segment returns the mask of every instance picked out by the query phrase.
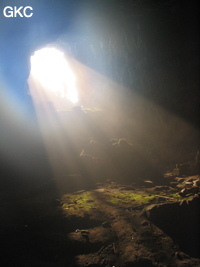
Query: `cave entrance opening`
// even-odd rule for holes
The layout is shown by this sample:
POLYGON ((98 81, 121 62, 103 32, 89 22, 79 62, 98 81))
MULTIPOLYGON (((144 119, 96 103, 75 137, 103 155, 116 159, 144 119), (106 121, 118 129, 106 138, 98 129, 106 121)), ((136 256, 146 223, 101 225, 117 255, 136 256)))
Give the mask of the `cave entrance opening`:
POLYGON ((46 47, 41 49, 34 52, 30 59, 31 67, 30 75, 29 77, 30 93, 35 102, 40 103, 49 103, 57 109, 61 109, 67 106, 72 106, 77 104, 79 100, 78 96, 78 92, 76 84, 76 76, 67 59, 63 52, 54 47, 46 47))

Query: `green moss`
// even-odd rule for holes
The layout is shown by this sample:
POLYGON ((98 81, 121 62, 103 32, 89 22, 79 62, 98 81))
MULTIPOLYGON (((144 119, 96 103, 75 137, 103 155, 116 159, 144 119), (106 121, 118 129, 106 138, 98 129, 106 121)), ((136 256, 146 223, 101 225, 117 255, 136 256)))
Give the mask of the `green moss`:
POLYGON ((159 203, 165 201, 181 201, 182 199, 178 193, 168 194, 149 194, 141 193, 125 192, 121 192, 117 191, 119 192, 114 192, 109 194, 107 197, 107 201, 112 204, 119 206, 123 207, 122 206, 130 207, 134 205, 141 205, 155 203, 159 203))
POLYGON ((63 210, 65 210, 67 215, 76 215, 81 216, 95 208, 96 205, 95 205, 93 197, 91 193, 89 192, 84 192, 86 193, 78 194, 67 194, 62 197, 62 206, 63 210))
POLYGON ((144 194, 129 192, 114 192, 114 193, 109 195, 108 199, 108 203, 109 202, 116 205, 121 205, 128 204, 126 205, 133 204, 146 204, 150 203, 151 200, 155 198, 155 196, 153 195, 144 194))
POLYGON ((152 194, 129 191, 114 190, 110 190, 105 192, 102 192, 100 198, 96 197, 96 193, 95 191, 79 193, 80 194, 67 194, 62 197, 62 208, 66 215, 69 216, 73 215, 78 216, 83 216, 86 214, 94 214, 95 211, 100 211, 105 207, 103 206, 106 202, 109 205, 113 205, 117 208, 127 208, 142 205, 146 205, 154 203, 158 203, 172 201, 181 201, 183 200, 178 193, 169 194, 165 193, 156 194, 152 194))

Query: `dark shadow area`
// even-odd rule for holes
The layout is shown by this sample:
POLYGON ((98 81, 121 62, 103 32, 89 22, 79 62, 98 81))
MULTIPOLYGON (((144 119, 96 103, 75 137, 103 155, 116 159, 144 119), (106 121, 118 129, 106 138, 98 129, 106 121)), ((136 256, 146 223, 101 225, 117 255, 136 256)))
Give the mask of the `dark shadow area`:
POLYGON ((59 207, 60 203, 55 188, 43 187, 32 188, 33 192, 25 192, 28 185, 28 182, 25 187, 24 183, 14 188, 12 183, 7 188, 8 191, 1 193, 1 199, 0 213, 1 219, 0 226, 1 262, 2 266, 8 266, 12 265, 19 266, 63 266, 63 264, 70 266, 74 261, 74 257, 82 252, 87 253, 96 249, 100 249, 99 246, 91 245, 90 246, 72 243, 68 238, 68 233, 77 231, 75 229, 85 229, 93 227, 99 224, 99 221, 93 220, 86 216, 83 218, 74 216, 70 218, 66 218, 59 207))
POLYGON ((200 236, 200 231, 199 227, 200 221, 200 198, 197 197, 187 203, 188 202, 184 201, 181 206, 180 203, 166 204, 156 206, 150 210, 149 215, 149 219, 157 226, 161 229, 174 240, 176 244, 180 245, 180 249, 192 257, 200 258, 200 248, 199 244, 200 236))

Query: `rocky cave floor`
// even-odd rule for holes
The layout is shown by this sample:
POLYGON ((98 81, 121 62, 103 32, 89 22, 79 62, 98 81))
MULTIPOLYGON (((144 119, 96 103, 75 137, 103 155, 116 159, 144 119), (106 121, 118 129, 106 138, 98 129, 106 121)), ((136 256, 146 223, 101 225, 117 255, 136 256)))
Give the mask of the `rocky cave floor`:
POLYGON ((71 267, 86 266, 124 267, 133 266, 185 266, 200 266, 199 232, 199 195, 198 190, 182 196, 178 195, 182 188, 190 188, 195 182, 198 186, 199 175, 180 177, 173 176, 171 172, 165 175, 165 185, 156 185, 149 181, 145 181, 143 185, 130 184, 125 185, 109 181, 98 185, 93 190, 83 190, 58 196, 47 186, 35 194, 27 191, 23 194, 15 188, 12 195, 5 190, 1 192, 1 204, 0 209, 1 213, 0 232, 2 246, 1 253, 1 266, 67 266, 71 267))

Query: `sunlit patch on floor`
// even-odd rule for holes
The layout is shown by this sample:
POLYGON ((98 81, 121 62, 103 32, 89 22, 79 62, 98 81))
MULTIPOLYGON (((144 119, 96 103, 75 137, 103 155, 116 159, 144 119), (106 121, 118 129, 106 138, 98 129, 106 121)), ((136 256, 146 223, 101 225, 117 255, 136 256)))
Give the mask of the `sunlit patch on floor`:
POLYGON ((166 202, 170 203, 171 202, 179 202, 183 199, 176 193, 171 193, 163 192, 155 194, 155 192, 149 192, 152 190, 147 191, 143 190, 144 191, 132 190, 122 190, 121 188, 109 189, 109 190, 102 188, 91 191, 81 191, 69 194, 63 195, 61 199, 62 205, 62 210, 66 216, 78 216, 83 217, 87 215, 95 216, 95 214, 99 214, 100 211, 103 210, 102 203, 105 203, 111 207, 115 208, 114 207, 122 209, 132 209, 143 206, 151 204, 166 202))

